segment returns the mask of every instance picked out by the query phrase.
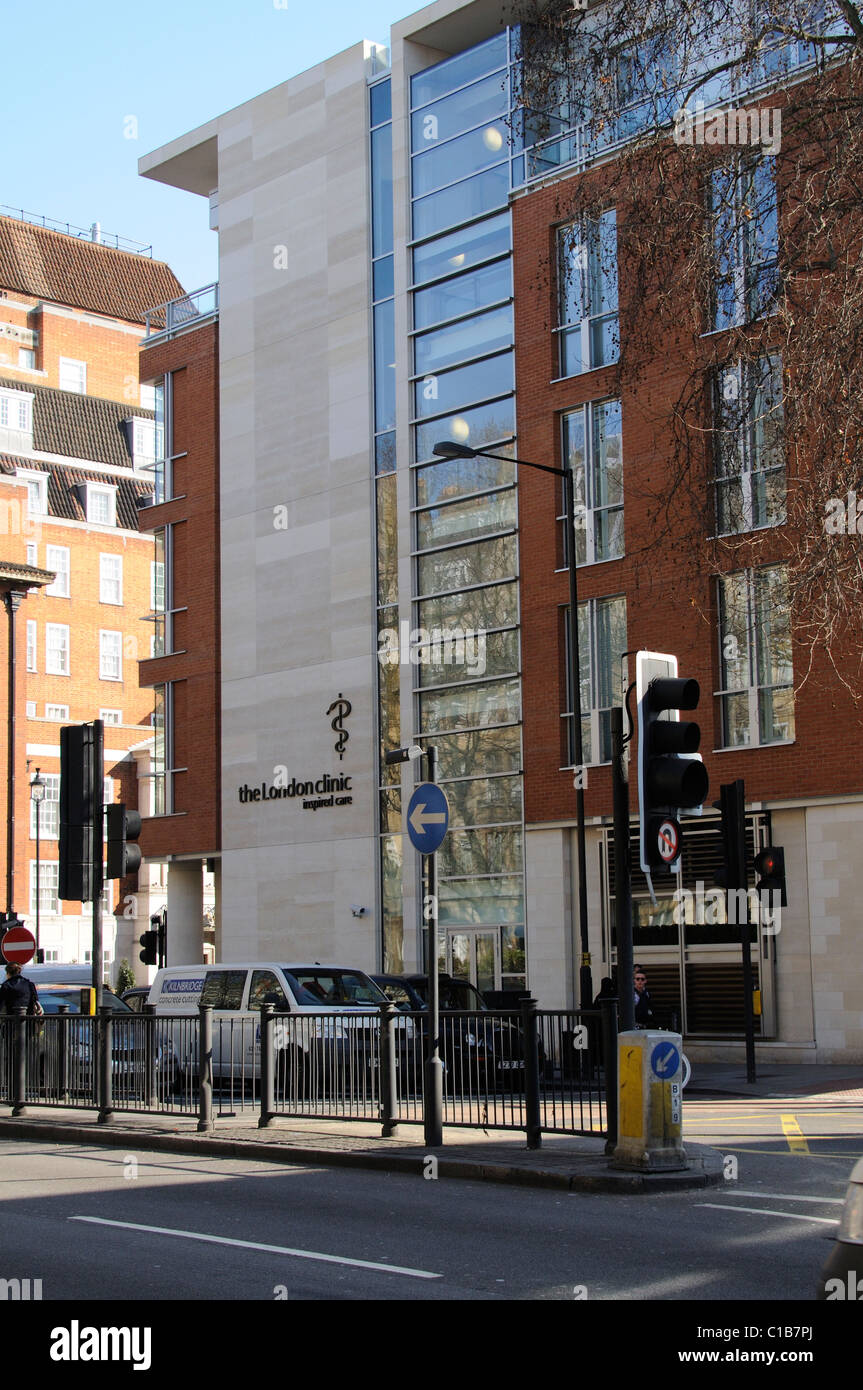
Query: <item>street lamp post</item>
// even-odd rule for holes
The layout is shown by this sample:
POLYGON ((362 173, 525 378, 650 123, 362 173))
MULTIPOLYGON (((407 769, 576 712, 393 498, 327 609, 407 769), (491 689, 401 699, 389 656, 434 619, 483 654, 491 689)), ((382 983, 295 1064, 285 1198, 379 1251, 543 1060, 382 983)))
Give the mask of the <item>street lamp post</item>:
POLYGON ((578 649, 577 564, 575 545, 575 503, 574 482, 571 470, 492 453, 452 441, 444 441, 434 445, 433 452, 436 457, 448 459, 485 457, 552 474, 562 479, 568 531, 567 538, 570 608, 569 679, 574 727, 572 744, 574 757, 577 823, 577 842, 580 956, 579 983, 579 1001, 582 1008, 590 1008, 593 994, 589 947, 587 900, 583 748, 579 654, 578 649))
POLYGON ((36 908, 35 941, 37 960, 40 946, 40 811, 46 788, 45 780, 40 777, 40 770, 37 765, 34 777, 30 783, 30 799, 36 806, 36 908))

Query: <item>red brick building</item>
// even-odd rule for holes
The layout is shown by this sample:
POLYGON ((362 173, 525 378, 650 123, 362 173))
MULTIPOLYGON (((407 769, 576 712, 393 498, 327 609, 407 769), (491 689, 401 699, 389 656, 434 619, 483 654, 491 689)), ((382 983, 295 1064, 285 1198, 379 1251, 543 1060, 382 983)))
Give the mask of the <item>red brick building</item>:
MULTIPOLYGON (((39 812, 40 944, 49 960, 85 961, 90 955, 91 910, 57 900, 60 726, 104 719, 106 799, 138 804, 138 759, 154 741, 152 693, 138 685, 138 663, 151 656, 157 636, 152 613, 162 574, 151 536, 139 531, 139 505, 153 494, 153 466, 160 429, 153 395, 139 386, 138 358, 147 308, 182 291, 168 267, 142 254, 0 216, 0 527, 4 559, 53 576, 24 596, 16 615, 14 882, 14 907, 32 929, 35 925, 37 884, 35 821, 28 785, 38 768, 47 790, 39 812)), ((119 959, 137 960, 137 938, 150 916, 150 874, 142 869, 141 882, 107 885, 105 928, 106 975, 113 980, 119 959)), ((158 870, 152 907, 158 906, 158 870)), ((6 841, 0 855, 6 871, 6 841)))

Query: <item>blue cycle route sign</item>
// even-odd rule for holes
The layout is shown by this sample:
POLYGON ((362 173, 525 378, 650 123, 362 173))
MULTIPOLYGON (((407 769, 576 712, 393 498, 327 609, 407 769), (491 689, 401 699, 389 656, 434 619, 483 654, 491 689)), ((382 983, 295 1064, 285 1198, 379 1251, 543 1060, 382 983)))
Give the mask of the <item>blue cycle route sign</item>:
POLYGON ((408 834, 412 845, 425 856, 438 851, 447 832, 449 820, 449 807, 445 794, 435 783, 422 783, 413 791, 407 810, 408 834))
POLYGON ((651 1055, 651 1067, 654 1074, 661 1080, 668 1080, 675 1076, 680 1066, 680 1054, 676 1045, 671 1042, 660 1042, 654 1048, 651 1055))

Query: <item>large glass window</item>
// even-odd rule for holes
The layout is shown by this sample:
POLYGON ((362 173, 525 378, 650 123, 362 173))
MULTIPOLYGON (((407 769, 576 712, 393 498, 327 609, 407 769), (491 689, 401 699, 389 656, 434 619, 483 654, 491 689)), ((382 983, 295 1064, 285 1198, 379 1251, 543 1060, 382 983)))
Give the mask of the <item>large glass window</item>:
POLYGON ((439 283, 414 293, 414 326, 420 329, 474 312, 512 297, 512 277, 510 259, 506 258, 439 283))
POLYGON ((508 134, 505 122, 498 120, 414 155, 412 166, 412 193, 417 197, 443 187, 506 159, 508 151, 508 134))
POLYGON ((749 747, 795 739, 790 609, 786 570, 779 566, 727 575, 719 579, 719 629, 721 688, 718 693, 721 709, 723 747, 749 747))
POLYGON ((439 415, 490 397, 499 396, 514 390, 514 356, 511 351, 483 359, 467 366, 450 369, 443 373, 428 374, 414 383, 414 413, 417 418, 439 415))
POLYGON ((509 163, 504 163, 433 194, 418 199, 413 206, 413 234, 416 239, 425 238, 470 219, 506 206, 509 193, 509 163))
POLYGON ((494 118, 505 115, 508 102, 508 88, 507 73, 503 71, 491 75, 414 113, 412 117, 412 149, 417 153, 434 147, 465 131, 494 122, 494 118))
POLYGON ((493 494, 476 496, 418 513, 417 519, 417 545, 421 549, 460 540, 478 539, 486 535, 517 525, 517 502, 515 490, 511 488, 493 494))
POLYGON ((391 125, 384 125, 371 133, 372 207, 372 241, 374 258, 393 250, 392 134, 391 125))
POLYGON ((515 432, 515 412, 514 401, 511 396, 491 403, 462 411, 456 416, 443 418, 416 428, 416 461, 421 462, 432 459, 435 444, 440 441, 451 440, 479 449, 486 445, 495 445, 495 452, 505 452, 507 446, 502 446, 499 441, 512 439, 515 432))
POLYGON ((558 287, 560 335, 560 371, 563 376, 573 375, 617 361, 619 352, 616 211, 610 208, 597 219, 586 219, 558 229, 558 287))
MULTIPOLYGON (((611 709, 622 702, 625 690, 625 668, 620 656, 627 650, 626 600, 623 596, 586 601, 578 605, 579 670, 581 691, 582 747, 584 765, 609 762, 611 758, 611 709)), ((568 765, 573 766, 576 760, 572 724, 572 700, 568 695, 568 710, 563 717, 569 734, 564 745, 567 750, 568 765)), ((565 643, 568 677, 570 631, 569 612, 567 612, 565 643)))
MULTIPOLYGON (((40 915, 55 915, 61 912, 58 894, 59 888, 59 863, 50 862, 40 862, 38 869, 38 891, 40 915)), ((30 915, 35 917, 37 890, 37 866, 34 860, 30 862, 30 915)))
POLYGON ((502 32, 491 39, 452 58, 447 59, 411 77, 411 101, 414 108, 436 100, 506 65, 508 56, 506 32, 502 32))
POLYGON ((38 804, 39 830, 40 839, 57 839, 59 834, 60 774, 39 773, 45 784, 45 789, 41 803, 30 800, 30 838, 35 839, 37 828, 37 806, 38 804))
POLYGON ((572 470, 575 496, 576 550, 577 564, 582 565, 618 558, 624 554, 622 429, 620 401, 611 400, 587 405, 563 415, 563 454, 567 466, 572 470))
POLYGON ((717 530, 721 535, 781 524, 785 518, 785 469, 781 357, 772 354, 749 363, 739 362, 721 369, 714 380, 714 397, 717 530))
POLYGON ((510 214, 506 213, 486 220, 413 248, 414 282, 418 285, 462 271, 511 250, 510 214))
POLYGON ((714 270, 713 329, 721 330, 748 322, 769 313, 779 290, 778 250, 778 216, 774 159, 769 155, 755 160, 740 158, 714 169, 710 181, 714 270))
POLYGON ((510 535, 472 544, 424 554, 418 558, 418 589, 421 594, 433 594, 439 592, 460 591, 475 586, 514 576, 517 568, 515 535, 510 535))
POLYGON ((508 304, 485 313, 478 314, 447 327, 420 334, 414 340, 416 374, 421 374, 441 370, 448 366, 512 345, 514 338, 512 305, 508 304))

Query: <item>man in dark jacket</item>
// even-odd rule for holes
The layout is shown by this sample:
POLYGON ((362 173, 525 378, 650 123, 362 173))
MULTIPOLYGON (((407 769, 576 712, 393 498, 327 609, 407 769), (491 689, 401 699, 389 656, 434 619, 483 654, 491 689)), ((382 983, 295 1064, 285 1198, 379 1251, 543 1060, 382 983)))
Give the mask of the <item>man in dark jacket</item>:
POLYGON ((35 984, 22 976, 20 964, 10 962, 6 967, 7 978, 0 987, 0 1009, 7 1014, 15 1014, 16 1009, 25 1008, 28 1014, 35 1014, 37 1010, 38 997, 35 984))
POLYGON ((634 1018, 636 1027, 645 1028, 653 1028, 657 1026, 650 997, 647 988, 647 978, 643 967, 636 964, 634 968, 634 977, 635 1005, 634 1018))

